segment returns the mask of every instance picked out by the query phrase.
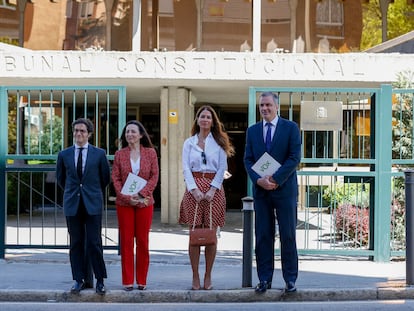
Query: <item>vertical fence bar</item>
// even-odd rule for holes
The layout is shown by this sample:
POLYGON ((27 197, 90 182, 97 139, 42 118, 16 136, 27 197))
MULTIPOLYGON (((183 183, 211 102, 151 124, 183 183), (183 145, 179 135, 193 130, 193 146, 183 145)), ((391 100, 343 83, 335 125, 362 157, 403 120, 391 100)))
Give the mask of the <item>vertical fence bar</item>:
POLYGON ((406 285, 414 285, 414 256, 413 252, 414 234, 414 212, 413 208, 414 202, 414 170, 405 170, 405 182, 406 204, 405 222, 406 226, 406 285))
POLYGON ((7 188, 5 168, 6 168, 6 158, 8 143, 8 106, 9 108, 7 93, 6 89, 4 87, 0 87, 0 149, 0 259, 4 259, 5 255, 5 237, 6 215, 7 211, 6 204, 6 194, 7 188))
POLYGON ((379 100, 376 100, 375 119, 375 158, 377 164, 375 168, 377 178, 374 183, 375 190, 374 215, 374 260, 381 262, 389 261, 390 257, 390 230, 384 230, 384 228, 390 228, 391 224, 391 192, 392 140, 392 89, 391 85, 382 85, 381 90, 378 94, 379 100), (384 243, 385 240, 389 242, 384 243))

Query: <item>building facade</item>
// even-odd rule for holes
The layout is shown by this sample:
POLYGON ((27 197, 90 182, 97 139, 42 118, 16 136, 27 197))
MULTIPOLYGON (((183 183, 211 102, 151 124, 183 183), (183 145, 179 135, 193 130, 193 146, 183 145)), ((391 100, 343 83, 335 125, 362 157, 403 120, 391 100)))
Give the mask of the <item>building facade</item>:
POLYGON ((51 1, 3 0, 0 3, 0 37, 18 40, 21 34, 23 39, 20 45, 33 50, 74 50, 99 49, 121 51, 151 51, 155 50, 178 51, 240 51, 253 50, 257 52, 276 51, 289 52, 293 50, 311 52, 338 50, 358 50, 362 31, 362 1, 314 0, 299 1, 295 0, 182 0, 55 0, 51 1), (294 41, 299 38, 304 41, 295 45, 294 41), (261 34, 256 38, 258 30, 261 34), (320 46, 321 39, 325 39, 320 46))

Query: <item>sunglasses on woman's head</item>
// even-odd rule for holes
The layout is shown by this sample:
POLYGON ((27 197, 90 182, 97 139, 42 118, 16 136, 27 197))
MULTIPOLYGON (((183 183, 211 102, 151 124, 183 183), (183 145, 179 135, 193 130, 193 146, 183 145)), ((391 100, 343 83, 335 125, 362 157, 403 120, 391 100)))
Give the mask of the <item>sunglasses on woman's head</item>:
POLYGON ((203 150, 201 154, 202 159, 202 163, 205 165, 207 163, 206 158, 205 152, 203 150))

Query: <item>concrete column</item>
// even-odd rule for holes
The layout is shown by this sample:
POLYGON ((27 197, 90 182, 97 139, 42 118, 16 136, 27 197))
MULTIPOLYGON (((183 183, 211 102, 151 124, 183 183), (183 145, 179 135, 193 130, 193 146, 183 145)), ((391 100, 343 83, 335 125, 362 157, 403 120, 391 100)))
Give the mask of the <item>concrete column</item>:
POLYGON ((112 12, 114 1, 115 0, 105 0, 106 23, 105 30, 106 34, 105 45, 105 49, 106 51, 110 51, 112 46, 112 31, 111 33, 112 27, 112 12))
POLYGON ((27 1, 28 0, 18 0, 17 2, 17 6, 19 10, 19 45, 20 47, 24 47, 24 34, 25 16, 25 12, 27 1))
POLYGON ((185 139, 189 137, 194 114, 193 100, 191 96, 191 91, 183 88, 171 87, 166 87, 161 92, 160 122, 161 140, 160 148, 161 162, 160 167, 161 189, 161 223, 176 224, 179 216, 179 208, 185 187, 182 170, 182 147, 185 139))
POLYGON ((141 4, 141 0, 133 0, 133 12, 132 16, 133 16, 132 37, 132 51, 141 51, 141 4))
POLYGON ((297 36, 296 32, 296 26, 297 20, 296 18, 297 14, 297 10, 298 0, 291 0, 289 1, 290 11, 290 20, 291 18, 290 27, 290 38, 291 48, 293 45, 293 43, 297 36))
POLYGON ((311 51, 311 47, 310 28, 310 0, 305 0, 305 50, 306 52, 310 52, 311 51))
POLYGON ((258 53, 262 52, 261 51, 261 0, 253 0, 253 14, 252 18, 253 32, 253 39, 252 37, 253 45, 253 52, 258 53))

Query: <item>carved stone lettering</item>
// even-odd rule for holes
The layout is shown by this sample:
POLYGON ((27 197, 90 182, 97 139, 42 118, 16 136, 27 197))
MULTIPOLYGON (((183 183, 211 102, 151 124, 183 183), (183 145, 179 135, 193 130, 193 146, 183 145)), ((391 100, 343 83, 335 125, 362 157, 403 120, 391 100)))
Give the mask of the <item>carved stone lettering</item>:
POLYGON ((325 59, 323 59, 319 60, 314 58, 312 62, 314 66, 313 67, 313 75, 319 74, 323 76, 325 75, 325 59))
POLYGON ((154 57, 155 66, 154 69, 154 73, 156 73, 158 72, 157 68, 161 69, 161 72, 166 73, 167 71, 167 61, 166 57, 154 57))
POLYGON ((85 59, 83 57, 79 57, 79 67, 81 72, 91 72, 91 63, 83 60, 85 59))
POLYGON ((47 68, 49 71, 53 71, 54 66, 53 65, 53 56, 50 56, 48 60, 46 57, 47 56, 42 56, 41 59, 41 64, 42 64, 41 68, 43 72, 45 72, 47 68))
POLYGON ((5 59, 5 67, 6 71, 14 71, 16 68, 16 61, 14 57, 10 56, 6 56, 5 59))
POLYGON ((146 67, 146 62, 144 58, 138 58, 137 60, 136 58, 135 65, 136 71, 140 73, 144 71, 146 67))
POLYGON ((274 60, 269 58, 264 60, 264 69, 265 73, 270 74, 273 72, 274 72, 274 60))
POLYGON ((127 61, 124 57, 120 57, 119 59, 118 57, 117 66, 117 70, 120 72, 125 72, 127 69, 127 61))
POLYGON ((169 52, 152 53, 146 52, 132 53, 80 53, 60 51, 55 52, 49 51, 26 51, 21 53, 7 52, 0 52, 0 74, 6 78, 11 71, 15 76, 28 77, 35 77, 37 73, 43 77, 54 78, 77 77, 82 78, 91 77, 110 78, 117 74, 121 78, 139 77, 148 78, 174 79, 191 78, 208 80, 221 79, 241 80, 245 79, 262 80, 299 80, 320 79, 338 81, 342 80, 351 81, 388 81, 393 73, 406 69, 412 58, 391 55, 383 56, 373 55, 325 54, 321 55, 305 53, 301 54, 273 53, 260 54, 250 53, 220 53, 216 52, 188 53, 169 52), (373 69, 377 67, 380 62, 384 70, 374 73, 373 69))
POLYGON ((304 71, 304 63, 302 59, 297 59, 294 61, 293 68, 293 72, 296 74, 302 74, 304 71))
POLYGON ((178 73, 183 73, 185 70, 186 69, 185 66, 186 61, 185 60, 183 57, 176 57, 174 63, 173 70, 178 73))
POLYGON ((72 71, 71 68, 69 60, 67 56, 65 56, 63 62, 62 69, 63 71, 67 71, 71 72, 72 71))
POLYGON ((203 74, 204 72, 204 70, 203 70, 205 66, 204 66, 206 62, 206 58, 202 57, 204 58, 199 57, 201 58, 194 57, 196 58, 193 58, 193 62, 194 61, 196 65, 197 71, 199 74, 203 74))
POLYGON ((236 58, 234 57, 224 57, 223 60, 227 65, 227 69, 228 67, 227 73, 231 75, 233 71, 233 66, 236 60, 236 58))
POLYGON ((23 67, 25 71, 32 71, 34 69, 35 65, 35 63, 34 56, 23 56, 23 67))
POLYGON ((256 69, 255 63, 255 59, 253 58, 249 58, 245 57, 244 60, 244 73, 249 74, 254 74, 256 69))

